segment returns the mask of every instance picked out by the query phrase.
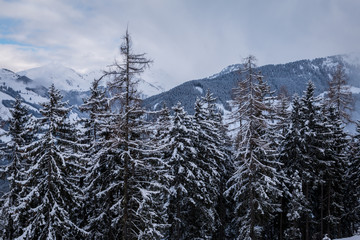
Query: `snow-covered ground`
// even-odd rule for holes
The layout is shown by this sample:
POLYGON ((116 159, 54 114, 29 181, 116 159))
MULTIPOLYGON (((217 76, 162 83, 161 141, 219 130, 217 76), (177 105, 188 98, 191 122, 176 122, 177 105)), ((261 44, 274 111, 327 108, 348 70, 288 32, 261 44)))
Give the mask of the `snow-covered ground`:
POLYGON ((335 239, 333 240, 360 240, 360 235, 356 236, 350 237, 349 238, 335 239))

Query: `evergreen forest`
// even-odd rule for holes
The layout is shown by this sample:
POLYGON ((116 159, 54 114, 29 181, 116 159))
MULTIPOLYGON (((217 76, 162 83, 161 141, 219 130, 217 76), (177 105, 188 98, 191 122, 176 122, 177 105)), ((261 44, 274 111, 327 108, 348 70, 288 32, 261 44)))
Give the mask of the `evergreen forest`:
POLYGON ((79 109, 89 116, 76 122, 70 121, 69 114, 71 108, 53 84, 49 89, 47 102, 42 103, 41 117, 33 118, 19 97, 12 108, 8 131, 11 139, 1 150, 2 157, 10 160, 8 165, 1 166, 0 176, 9 182, 9 190, 0 197, 0 239, 104 239, 108 240, 157 239, 182 240, 199 239, 282 240, 321 240, 327 235, 330 239, 352 236, 360 230, 360 122, 351 118, 352 96, 346 84, 346 73, 340 64, 334 72, 326 96, 316 96, 313 81, 309 81, 302 95, 288 96, 285 90, 275 95, 260 72, 256 71, 256 60, 254 56, 248 56, 239 72, 239 81, 234 89, 230 115, 226 116, 216 107, 216 97, 209 91, 193 103, 194 114, 188 114, 180 102, 172 106, 163 105, 160 111, 149 111, 142 107, 140 95, 137 89, 138 77, 152 64, 146 55, 133 51, 130 34, 126 31, 120 49, 121 59, 115 61, 101 77, 92 82, 91 93, 79 109), (346 132, 345 127, 348 123, 357 125, 356 133, 346 132), (105 79, 110 79, 105 90, 99 83, 105 79))

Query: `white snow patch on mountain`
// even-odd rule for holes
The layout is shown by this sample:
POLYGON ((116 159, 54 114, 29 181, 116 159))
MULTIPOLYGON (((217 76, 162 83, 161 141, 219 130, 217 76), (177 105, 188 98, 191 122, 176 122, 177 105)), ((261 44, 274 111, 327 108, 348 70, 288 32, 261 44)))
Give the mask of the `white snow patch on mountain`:
POLYGON ((199 94, 203 94, 203 89, 200 87, 196 86, 195 89, 201 93, 199 94))

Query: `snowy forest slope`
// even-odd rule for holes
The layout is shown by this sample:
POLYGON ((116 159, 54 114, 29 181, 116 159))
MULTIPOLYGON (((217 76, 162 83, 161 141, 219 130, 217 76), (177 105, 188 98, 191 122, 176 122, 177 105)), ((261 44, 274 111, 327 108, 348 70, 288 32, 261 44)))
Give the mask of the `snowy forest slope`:
MULTIPOLYGON (((359 56, 354 54, 347 55, 339 55, 308 60, 301 60, 284 64, 275 64, 260 66, 257 70, 261 72, 273 91, 278 91, 282 88, 285 88, 291 97, 294 93, 302 94, 306 87, 307 82, 311 80, 315 83, 316 89, 315 94, 320 94, 328 89, 328 82, 331 78, 331 76, 338 64, 343 64, 348 78, 348 83, 354 96, 355 102, 355 110, 353 114, 353 119, 358 119, 360 116, 360 99, 359 95, 360 91, 360 65, 359 56)), ((182 104, 187 112, 194 113, 193 104, 197 97, 203 96, 208 89, 218 98, 218 104, 220 104, 227 110, 231 110, 228 101, 232 99, 232 91, 240 77, 238 71, 242 65, 235 64, 224 68, 221 72, 205 78, 186 82, 168 91, 150 97, 144 100, 144 106, 149 109, 161 109, 163 101, 168 106, 174 106, 179 100, 182 104)))

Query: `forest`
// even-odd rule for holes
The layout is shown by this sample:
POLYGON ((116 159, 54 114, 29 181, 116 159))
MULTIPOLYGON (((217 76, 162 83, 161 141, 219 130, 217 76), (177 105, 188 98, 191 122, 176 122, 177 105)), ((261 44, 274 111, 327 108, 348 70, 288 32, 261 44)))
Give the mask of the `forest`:
POLYGON ((9 165, 1 166, 0 176, 9 182, 9 191, 0 197, 0 239, 162 239, 177 240, 200 239, 278 240, 320 240, 327 236, 331 239, 352 236, 360 229, 360 122, 350 118, 352 96, 346 84, 346 74, 342 65, 337 66, 332 76, 327 94, 323 96, 315 96, 315 86, 310 80, 302 95, 288 96, 286 89, 276 94, 272 92, 263 75, 256 71, 255 56, 247 57, 239 74, 239 81, 233 92, 231 116, 224 116, 216 106, 216 97, 209 91, 194 102, 194 115, 188 114, 180 102, 173 106, 165 106, 158 112, 143 109, 137 86, 138 78, 150 65, 151 61, 145 55, 134 52, 130 35, 126 31, 120 49, 121 59, 115 61, 102 77, 93 81, 90 94, 79 109, 89 116, 76 122, 69 121, 70 108, 54 85, 48 89, 48 102, 42 103, 41 118, 32 118, 19 97, 12 108, 9 129, 11 140, 2 147, 2 157, 10 160, 9 165), (355 134, 344 131, 347 123, 357 124, 355 134), (106 89, 100 88, 99 82, 110 78, 106 89))

